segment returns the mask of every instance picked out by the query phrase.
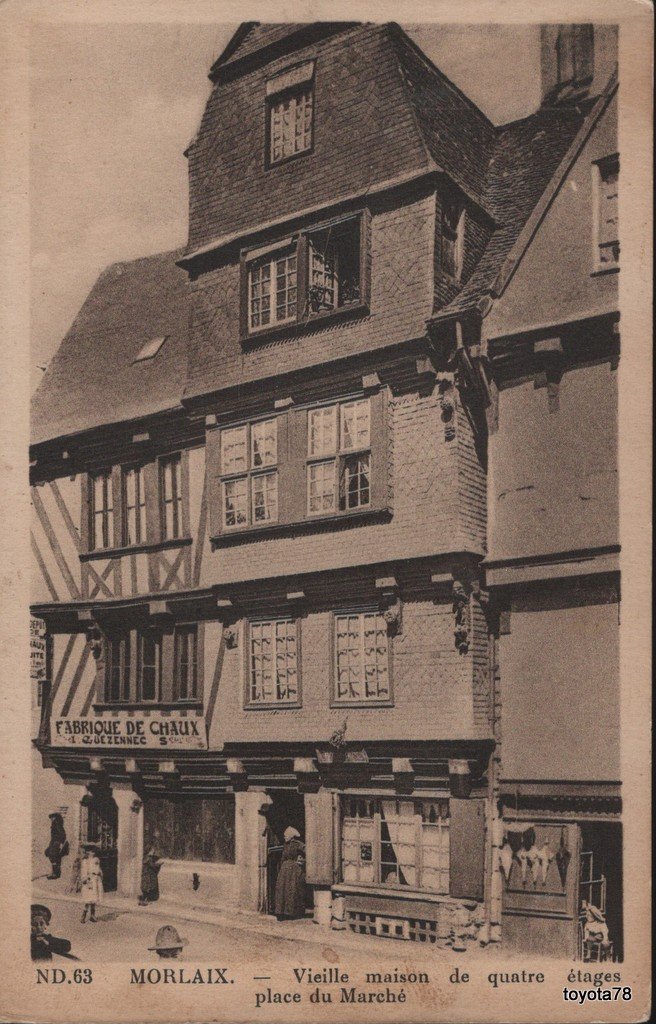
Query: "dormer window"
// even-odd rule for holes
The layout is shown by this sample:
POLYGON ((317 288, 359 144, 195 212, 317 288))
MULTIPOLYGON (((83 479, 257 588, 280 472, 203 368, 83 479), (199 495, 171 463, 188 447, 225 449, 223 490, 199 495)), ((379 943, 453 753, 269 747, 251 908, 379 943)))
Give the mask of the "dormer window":
POLYGON ((464 209, 460 203, 447 197, 443 197, 441 204, 441 234, 442 238, 441 251, 441 264, 443 273, 459 282, 461 278, 463 261, 465 216, 464 209))
POLYGON ((314 62, 308 62, 278 74, 267 82, 266 92, 267 98, 267 119, 266 164, 270 167, 302 154, 311 150, 313 145, 314 71, 314 62))

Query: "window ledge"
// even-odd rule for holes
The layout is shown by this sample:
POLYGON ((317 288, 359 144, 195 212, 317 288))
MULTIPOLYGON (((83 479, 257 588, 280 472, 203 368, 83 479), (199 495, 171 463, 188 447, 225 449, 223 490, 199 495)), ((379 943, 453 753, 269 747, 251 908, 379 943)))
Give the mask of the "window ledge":
POLYGON ((284 710, 291 709, 300 709, 303 704, 299 701, 292 702, 281 702, 259 703, 250 703, 244 705, 244 711, 250 711, 284 710))
POLYGON ((350 701, 334 699, 331 699, 329 707, 334 708, 346 709, 351 708, 357 709, 376 708, 384 708, 393 707, 394 703, 393 699, 375 700, 362 700, 358 701, 354 700, 350 701))
POLYGON ((246 542, 252 542, 260 536, 270 537, 289 533, 293 531, 309 532, 318 527, 322 528, 331 527, 336 528, 347 523, 371 520, 383 520, 391 518, 391 510, 388 506, 381 508, 370 508, 336 513, 324 516, 309 516, 303 519, 288 523, 269 523, 258 526, 251 525, 227 530, 210 538, 213 549, 233 543, 246 542))
POLYGON ((128 702, 97 702, 92 705, 94 711, 98 712, 111 711, 124 711, 149 710, 158 712, 165 711, 182 710, 203 711, 203 705, 202 701, 197 701, 162 702, 146 702, 142 701, 128 702))
POLYGON ((479 902, 474 900, 454 898, 447 894, 441 894, 431 890, 417 889, 409 890, 405 887, 401 888, 375 883, 370 884, 362 883, 358 884, 350 883, 334 883, 331 887, 334 892, 348 894, 378 895, 415 901, 419 900, 437 903, 446 903, 450 905, 458 906, 464 903, 472 903, 479 902))
POLYGON ((606 276, 606 275, 619 273, 620 269, 620 264, 608 267, 598 267, 591 271, 590 276, 593 277, 606 276))
POLYGON ((264 328, 242 336, 240 340, 243 346, 255 346, 263 339, 269 340, 273 337, 293 336, 306 333, 316 327, 353 318, 366 316, 370 314, 370 306, 364 302, 358 302, 322 312, 312 314, 299 321, 264 328))
POLYGON ((192 544, 193 540, 192 535, 185 535, 178 538, 174 538, 153 542, 146 542, 141 544, 99 549, 80 553, 80 561, 87 561, 99 558, 105 558, 118 557, 130 554, 135 554, 149 552, 183 546, 192 544))

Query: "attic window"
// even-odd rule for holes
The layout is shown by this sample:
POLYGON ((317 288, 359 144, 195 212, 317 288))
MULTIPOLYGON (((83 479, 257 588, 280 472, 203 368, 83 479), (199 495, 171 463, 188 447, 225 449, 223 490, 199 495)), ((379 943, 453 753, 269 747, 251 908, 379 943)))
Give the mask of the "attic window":
POLYGON ((134 359, 133 363, 150 360, 156 356, 169 336, 162 336, 150 340, 142 347, 134 359))
POLYGON ((266 91, 267 114, 266 163, 268 167, 272 166, 311 150, 313 142, 313 117, 314 95, 313 82, 314 62, 308 62, 278 74, 267 82, 266 91))
POLYGON ((462 272, 465 221, 463 208, 461 204, 443 196, 442 203, 441 215, 442 237, 441 254, 442 272, 459 282, 462 272))

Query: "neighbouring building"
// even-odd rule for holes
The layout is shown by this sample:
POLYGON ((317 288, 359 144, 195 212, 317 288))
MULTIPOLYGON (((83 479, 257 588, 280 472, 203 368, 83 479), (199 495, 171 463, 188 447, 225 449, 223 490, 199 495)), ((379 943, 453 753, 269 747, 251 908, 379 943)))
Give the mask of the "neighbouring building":
POLYGON ((212 88, 199 129, 189 146, 189 235, 186 249, 113 266, 103 272, 43 378, 33 404, 34 614, 46 624, 48 657, 38 747, 66 784, 71 828, 102 845, 107 888, 137 896, 144 849, 154 845, 165 859, 160 886, 168 898, 270 911, 277 839, 292 824, 306 840, 308 899, 319 920, 367 933, 445 944, 497 941, 567 956, 609 955, 582 942, 583 900, 605 911, 616 955, 621 954, 621 851, 618 749, 618 547, 616 453, 619 240, 617 232, 616 41, 613 27, 547 26, 542 39, 543 103, 533 115, 497 128, 434 66, 398 26, 351 23, 268 25, 245 23, 210 70, 212 88))

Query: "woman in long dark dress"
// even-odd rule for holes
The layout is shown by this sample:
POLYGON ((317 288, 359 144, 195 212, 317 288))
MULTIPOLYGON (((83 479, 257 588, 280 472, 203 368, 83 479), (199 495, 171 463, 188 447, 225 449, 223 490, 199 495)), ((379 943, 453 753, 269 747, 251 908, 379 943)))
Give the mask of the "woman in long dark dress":
POLYGON ((45 856, 50 860, 51 866, 51 874, 47 876, 50 879, 58 879, 61 875, 61 866, 62 858, 68 854, 68 843, 63 820, 61 813, 54 812, 49 815, 51 826, 50 842, 45 852, 45 856))
POLYGON ((291 919, 303 917, 305 913, 305 847, 301 841, 299 832, 291 826, 284 831, 284 843, 275 894, 275 912, 278 920, 291 919))
POLYGON ((142 865, 141 888, 141 894, 139 900, 139 905, 146 905, 151 902, 156 902, 159 898, 159 884, 158 875, 163 863, 162 859, 158 857, 154 847, 150 847, 143 859, 142 865))

